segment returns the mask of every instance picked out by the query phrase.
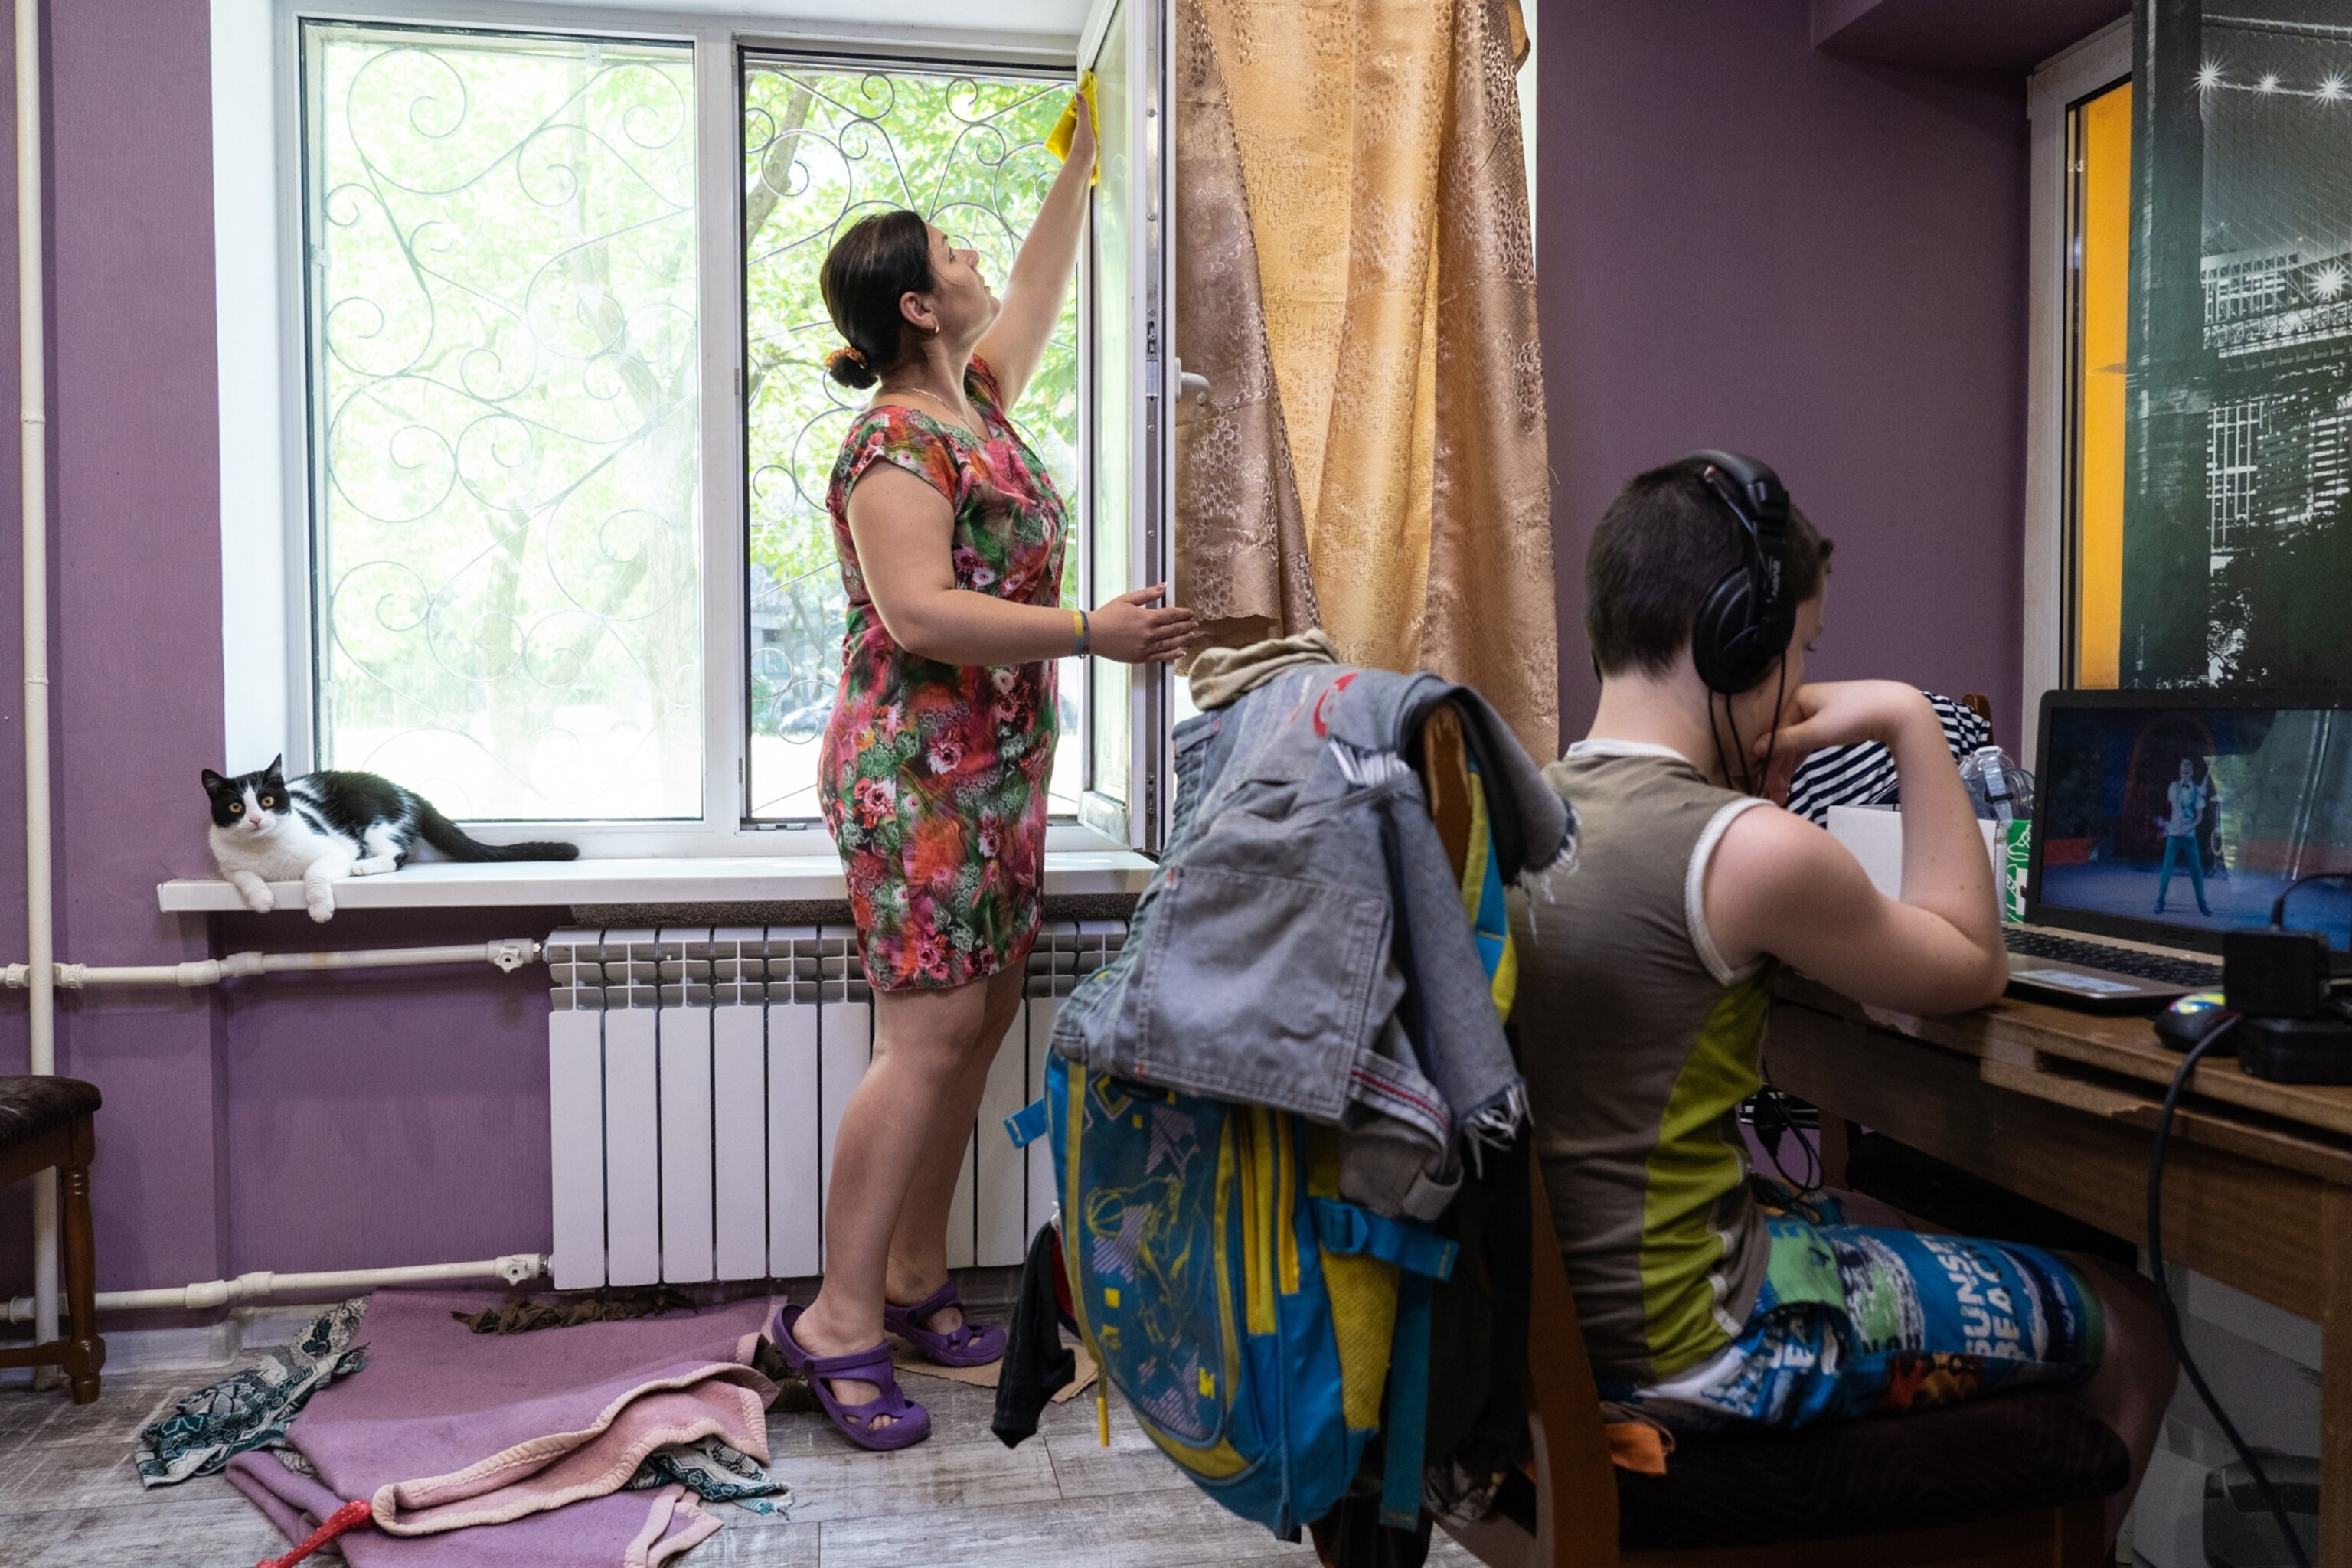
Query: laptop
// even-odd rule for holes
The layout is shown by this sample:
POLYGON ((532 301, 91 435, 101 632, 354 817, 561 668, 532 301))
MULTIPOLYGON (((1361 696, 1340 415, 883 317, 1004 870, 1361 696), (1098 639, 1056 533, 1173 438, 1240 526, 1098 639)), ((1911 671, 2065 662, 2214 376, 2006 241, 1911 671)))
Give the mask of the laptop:
MULTIPOLYGON (((2007 926, 2011 994, 2099 1012, 2146 1011, 2221 984, 2221 948, 2224 931, 2268 925, 2274 900, 2298 875, 2352 870, 2352 690, 2294 692, 2176 688, 2149 690, 2046 692, 2041 704, 2035 809, 2024 923, 2007 926)), ((2284 911, 2286 926, 2328 932, 2338 974, 2352 971, 2352 886, 2322 883, 2297 889, 2284 911)))

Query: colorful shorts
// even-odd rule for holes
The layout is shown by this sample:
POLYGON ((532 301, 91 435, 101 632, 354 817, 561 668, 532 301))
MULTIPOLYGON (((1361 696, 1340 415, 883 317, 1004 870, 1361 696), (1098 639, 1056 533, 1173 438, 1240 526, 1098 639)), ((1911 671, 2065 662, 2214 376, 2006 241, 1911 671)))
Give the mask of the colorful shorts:
POLYGON ((1926 1409, 2009 1387, 2076 1387, 2096 1372, 2104 1347, 2104 1321, 2099 1300, 2085 1278, 2048 1251, 2031 1247, 1895 1229, 1811 1222, 1792 1215, 1769 1218, 1770 1254, 1767 1278, 1743 1332, 1715 1357, 1672 1380, 1640 1388, 1601 1380, 1601 1396, 1671 1428, 1705 1431, 1744 1423, 1785 1426, 1926 1409))

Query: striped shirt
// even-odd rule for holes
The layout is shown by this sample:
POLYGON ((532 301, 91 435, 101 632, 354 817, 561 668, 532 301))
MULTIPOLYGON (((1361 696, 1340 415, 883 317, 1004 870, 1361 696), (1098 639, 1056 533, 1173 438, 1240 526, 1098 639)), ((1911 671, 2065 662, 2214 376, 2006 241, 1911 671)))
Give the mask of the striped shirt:
MULTIPOLYGON (((1825 824, 1827 810, 1833 805, 1887 805, 1898 800, 1897 774, 1894 758, 1886 747, 1873 741, 1813 752, 1800 764, 1791 780, 1787 809, 1819 825, 1825 824)), ((1930 693, 1927 697, 1957 763, 1992 741, 1991 726, 1985 719, 1953 699, 1930 693)))

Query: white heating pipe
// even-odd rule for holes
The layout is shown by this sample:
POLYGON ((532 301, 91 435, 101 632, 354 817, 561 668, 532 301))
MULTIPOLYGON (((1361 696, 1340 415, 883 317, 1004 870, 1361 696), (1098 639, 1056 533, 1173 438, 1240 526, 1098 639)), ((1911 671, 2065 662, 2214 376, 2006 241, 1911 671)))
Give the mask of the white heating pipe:
MULTIPOLYGON (((517 1254, 480 1261, 315 1273, 278 1274, 262 1271, 177 1288, 98 1293, 96 1302, 99 1311, 199 1310, 282 1296, 312 1295, 341 1297, 373 1290, 382 1287, 459 1282, 499 1281, 514 1287, 547 1275, 550 1258, 544 1254, 517 1254)), ((34 1299, 20 1296, 8 1301, 0 1321, 16 1324, 35 1316, 34 1299)))
MULTIPOLYGON (((16 0, 15 88, 20 347, 22 595, 27 929, 30 963, 29 1070, 38 1076, 55 1072, 47 631, 45 310, 42 167, 39 101, 39 0, 16 0)), ((35 1335, 38 1343, 58 1338, 58 1196, 54 1173, 42 1173, 33 1182, 35 1335)))
MULTIPOLYGON (((414 948, 276 953, 244 952, 223 958, 163 965, 108 967, 68 963, 53 964, 54 984, 73 990, 109 984, 205 986, 226 979, 270 973, 488 963, 509 973, 538 959, 541 951, 536 940, 524 938, 478 943, 414 948)), ((0 969, 0 988, 25 988, 31 979, 31 964, 11 964, 0 969)))

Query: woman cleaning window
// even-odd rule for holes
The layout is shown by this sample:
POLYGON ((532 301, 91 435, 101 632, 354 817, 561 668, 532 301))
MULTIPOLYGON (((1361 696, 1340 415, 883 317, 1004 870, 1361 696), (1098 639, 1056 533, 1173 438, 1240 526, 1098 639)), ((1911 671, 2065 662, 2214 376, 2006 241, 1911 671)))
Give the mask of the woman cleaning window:
POLYGON ((1013 264, 1000 306, 970 251, 910 210, 868 216, 840 235, 823 266, 820 286, 845 343, 827 362, 837 382, 879 390, 846 433, 827 496, 848 605, 841 688, 817 764, 822 806, 845 865, 853 918, 875 1002, 875 1060, 843 1111, 824 1215, 827 1274, 815 1302, 780 1313, 774 1338, 845 1436, 866 1448, 899 1449, 928 1435, 929 1417, 895 1384, 886 1328, 940 1364, 981 1365, 1002 1354, 1003 1331, 966 1322, 946 1268, 946 1220, 991 1061, 1021 1004, 1025 960, 1038 929, 1055 710, 1055 658, 1089 653, 1127 663, 1168 662, 1187 648, 1196 622, 1191 610, 1154 607, 1165 585, 1117 595, 1091 614, 1060 608, 1069 513, 1045 466, 1009 418, 1045 350, 1076 259, 1096 150, 1090 109, 1078 105, 1066 162, 1013 264))

